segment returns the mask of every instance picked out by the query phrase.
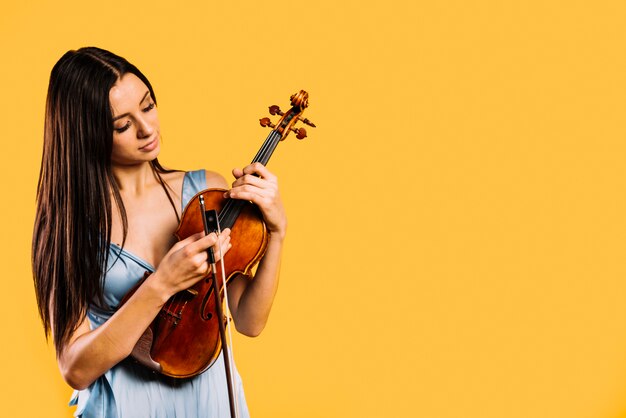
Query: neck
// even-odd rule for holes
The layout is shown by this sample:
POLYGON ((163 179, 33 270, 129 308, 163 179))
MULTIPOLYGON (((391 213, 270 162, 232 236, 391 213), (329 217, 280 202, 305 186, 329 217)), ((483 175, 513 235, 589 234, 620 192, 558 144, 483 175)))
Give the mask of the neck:
POLYGON ((112 168, 113 175, 121 193, 134 195, 141 194, 148 188, 158 182, 157 181, 152 168, 149 162, 145 162, 137 165, 113 165, 112 168))

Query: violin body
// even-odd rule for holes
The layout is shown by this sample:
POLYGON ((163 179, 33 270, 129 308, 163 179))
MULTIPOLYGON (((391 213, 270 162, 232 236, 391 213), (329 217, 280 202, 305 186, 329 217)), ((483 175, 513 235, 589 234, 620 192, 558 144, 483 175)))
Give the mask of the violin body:
MULTIPOLYGON (((221 343, 212 282, 214 276, 210 275, 201 280, 192 287, 173 296, 164 306, 155 319, 136 345, 131 355, 138 361, 151 369, 172 377, 181 378, 194 376, 201 373, 210 367, 218 357, 221 347, 221 343)), ((259 209, 250 202, 245 202, 240 213, 231 229, 231 238, 233 246, 223 258, 225 268, 228 273, 226 283, 239 273, 251 278, 251 270, 261 259, 265 252, 269 238, 268 232, 259 209)), ((229 199, 223 199, 224 189, 208 189, 198 193, 190 200, 183 213, 181 222, 175 234, 179 241, 204 230, 199 203, 199 196, 203 195, 206 208, 220 211, 229 199)), ((217 263, 217 277, 221 300, 223 296, 223 289, 221 265, 217 263)))

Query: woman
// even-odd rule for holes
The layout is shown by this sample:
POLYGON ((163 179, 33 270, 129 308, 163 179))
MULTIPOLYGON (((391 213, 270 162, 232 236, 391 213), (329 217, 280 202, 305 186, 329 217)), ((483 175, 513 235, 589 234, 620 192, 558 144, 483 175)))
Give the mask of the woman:
MULTIPOLYGON (((173 235, 183 207, 196 192, 209 187, 228 188, 224 177, 209 171, 184 172, 164 169, 157 160, 160 147, 160 129, 154 92, 147 78, 128 61, 105 50, 90 47, 67 52, 52 69, 47 99, 43 155, 37 195, 37 211, 33 240, 33 270, 39 310, 46 332, 52 334, 62 375, 75 392, 72 403, 77 405, 76 417, 230 417, 223 362, 220 357, 207 372, 190 379, 173 379, 154 374, 127 358, 137 341, 169 298, 204 277, 209 268, 206 251, 212 245, 226 253, 231 246, 228 229, 219 235, 196 234, 177 243, 173 235), (121 300, 146 271, 152 273, 123 306, 119 306, 121 300)), ((278 192, 276 177, 259 163, 232 170, 235 180, 225 197, 253 201, 261 210, 270 234, 268 248, 252 281, 242 275, 233 278, 228 287, 230 309, 237 331, 255 337, 265 326, 277 287, 280 260, 287 220, 278 192)), ((242 385, 237 383, 239 416, 248 416, 242 385)))

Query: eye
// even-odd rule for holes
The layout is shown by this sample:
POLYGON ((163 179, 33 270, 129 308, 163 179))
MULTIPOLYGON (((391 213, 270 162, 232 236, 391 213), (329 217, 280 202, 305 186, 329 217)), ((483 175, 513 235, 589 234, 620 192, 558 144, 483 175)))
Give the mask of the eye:
POLYGON ((155 107, 155 103, 153 102, 151 102, 147 107, 143 109, 144 112, 148 112, 154 108, 155 107))
POLYGON ((118 133, 122 133, 127 130, 130 126, 130 122, 127 122, 125 125, 119 128, 114 128, 114 130, 118 133))

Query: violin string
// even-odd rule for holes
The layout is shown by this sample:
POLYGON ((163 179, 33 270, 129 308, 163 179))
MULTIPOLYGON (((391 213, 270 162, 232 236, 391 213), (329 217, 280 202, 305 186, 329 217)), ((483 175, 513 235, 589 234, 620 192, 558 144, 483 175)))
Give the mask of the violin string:
POLYGON ((268 135, 266 140, 263 144, 261 148, 255 157, 251 162, 262 162, 265 166, 266 161, 264 162, 266 155, 270 149, 275 148, 276 142, 275 143, 276 137, 280 135, 274 130, 268 135))
MULTIPOLYGON (((260 162, 265 165, 276 147, 280 139, 280 134, 274 130, 268 135, 268 137, 255 157, 251 162, 260 162)), ((233 200, 228 200, 218 216, 221 224, 231 228, 238 215, 240 205, 236 205, 233 200)))
MULTIPOLYGON (((281 136, 275 131, 273 131, 264 143, 262 147, 253 160, 253 162, 259 162, 266 164, 269 159, 269 157, 275 148, 281 136)), ((229 227, 232 227, 240 211, 242 204, 229 200, 221 211, 220 216, 222 219, 222 224, 229 227)))
MULTIPOLYGON (((220 213, 221 223, 224 225, 231 225, 233 212, 235 210, 234 205, 232 200, 228 200, 224 207, 220 213)), ((267 152, 268 148, 271 148, 271 143, 275 136, 275 131, 272 131, 269 138, 265 141, 263 145, 255 157, 252 162, 263 161, 264 156, 267 152)))
MULTIPOLYGON (((228 344, 231 348, 227 352, 229 356, 229 360, 230 374, 234 381, 234 385, 235 389, 233 390, 235 401, 235 418, 239 416, 238 396, 238 392, 236 389, 238 386, 237 377, 234 372, 234 348, 231 327, 231 317, 230 308, 228 300, 228 295, 225 270, 223 254, 221 244, 218 239, 218 251, 220 259, 221 272, 223 289, 224 289, 224 314, 227 323, 226 328, 228 332, 228 344)), ((225 340, 224 344, 227 344, 225 340)))
POLYGON ((229 199, 226 203, 222 210, 220 212, 218 216, 218 218, 220 225, 230 226, 230 219, 234 200, 229 199))
POLYGON ((271 155, 280 141, 281 135, 275 130, 268 136, 268 140, 266 141, 267 145, 262 147, 262 154, 257 161, 260 161, 264 165, 266 165, 271 155))

